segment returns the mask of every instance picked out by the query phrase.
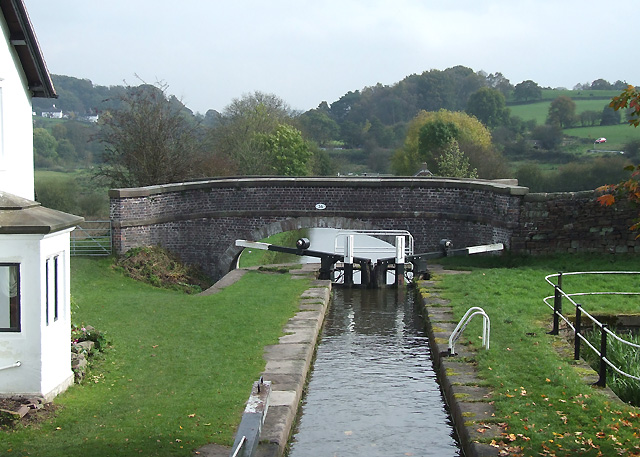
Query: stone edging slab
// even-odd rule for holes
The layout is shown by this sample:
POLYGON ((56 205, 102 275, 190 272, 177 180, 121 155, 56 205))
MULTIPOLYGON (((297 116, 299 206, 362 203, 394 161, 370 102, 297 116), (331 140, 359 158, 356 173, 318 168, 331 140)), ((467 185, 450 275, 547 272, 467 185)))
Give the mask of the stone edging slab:
MULTIPOLYGON (((427 295, 421 297, 425 312, 427 332, 429 337, 431 354, 434 364, 434 370, 437 374, 461 446, 466 457, 491 457, 499 455, 499 450, 489 445, 477 442, 477 438, 501 440, 501 430, 495 420, 495 409, 490 401, 491 391, 482 385, 473 362, 474 354, 459 346, 455 357, 448 357, 448 339, 457 324, 447 300, 442 299, 430 289, 427 295)), ((420 281, 419 287, 429 289, 435 285, 436 281, 420 281)))
MULTIPOLYGON (((264 357, 267 362, 263 376, 265 381, 271 381, 271 392, 268 410, 261 434, 257 453, 258 457, 279 457, 283 455, 293 428, 304 388, 311 365, 316 346, 330 299, 331 280, 314 280, 310 288, 300 296, 299 311, 288 322, 284 328, 285 335, 279 338, 279 344, 265 347, 264 357)), ((293 269, 290 274, 296 274, 293 269)))

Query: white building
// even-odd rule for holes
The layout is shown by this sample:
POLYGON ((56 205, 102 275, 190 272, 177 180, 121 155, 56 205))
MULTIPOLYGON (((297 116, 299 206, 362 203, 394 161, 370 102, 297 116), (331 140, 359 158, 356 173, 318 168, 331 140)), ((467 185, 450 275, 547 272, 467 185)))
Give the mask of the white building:
POLYGON ((0 4, 0 287, 0 396, 41 396, 49 400, 73 383, 70 348, 70 311, 69 234, 83 218, 45 208, 34 200, 32 97, 57 97, 30 21, 22 0, 2 0, 0 4))

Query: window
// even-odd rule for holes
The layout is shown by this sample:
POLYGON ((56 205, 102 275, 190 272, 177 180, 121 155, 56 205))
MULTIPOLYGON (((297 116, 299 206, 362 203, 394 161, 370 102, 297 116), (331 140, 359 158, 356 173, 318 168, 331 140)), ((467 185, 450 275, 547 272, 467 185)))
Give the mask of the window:
POLYGON ((46 285, 45 286, 45 315, 46 325, 49 325, 50 321, 50 315, 53 314, 53 322, 57 321, 59 317, 59 256, 57 255, 47 259, 45 266, 46 285))
POLYGON ((20 317, 20 273, 19 264, 0 264, 0 331, 5 332, 21 332, 20 317))

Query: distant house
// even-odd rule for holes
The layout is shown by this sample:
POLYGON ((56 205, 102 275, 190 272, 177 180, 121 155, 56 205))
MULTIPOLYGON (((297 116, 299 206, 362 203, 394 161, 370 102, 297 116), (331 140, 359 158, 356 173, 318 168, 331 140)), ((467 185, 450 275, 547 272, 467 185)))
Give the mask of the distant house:
POLYGON ((99 120, 99 114, 90 114, 92 115, 87 115, 79 117, 78 120, 82 122, 97 123, 99 120))
POLYGON ((42 111, 41 116, 46 118, 57 119, 61 119, 65 116, 64 115, 62 110, 57 110, 53 109, 55 110, 42 111))
POLYGON ((82 221, 80 217, 45 208, 34 200, 32 97, 53 98, 57 96, 24 4, 22 0, 0 0, 0 287, 0 396, 40 396, 49 400, 73 383, 73 373, 71 369, 70 338, 71 319, 70 306, 70 278, 69 233, 82 221))

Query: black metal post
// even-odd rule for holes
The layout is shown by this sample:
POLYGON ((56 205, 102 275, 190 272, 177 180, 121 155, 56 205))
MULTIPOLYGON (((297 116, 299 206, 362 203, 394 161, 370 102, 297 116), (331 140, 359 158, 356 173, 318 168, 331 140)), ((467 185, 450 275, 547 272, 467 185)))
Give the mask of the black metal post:
POLYGON ((581 324, 581 310, 582 308, 580 304, 577 304, 576 307, 575 330, 574 339, 574 360, 580 360, 580 346, 581 324))
POLYGON ((600 357, 599 378, 595 385, 602 387, 606 387, 606 382, 607 364, 604 359, 606 358, 607 354, 607 332, 608 324, 602 324, 601 331, 600 357))
POLYGON ((361 275, 361 286, 369 288, 372 284, 372 265, 370 259, 369 261, 360 263, 361 275))
POLYGON ((553 328, 549 334, 554 335, 559 335, 559 325, 560 317, 559 317, 562 312, 562 305, 561 298, 560 289, 558 285, 555 286, 554 300, 553 323, 553 328))
POLYGON ((553 328, 549 334, 554 335, 558 335, 559 333, 560 316, 562 313, 562 296, 561 292, 562 288, 562 272, 559 272, 558 283, 555 287, 554 300, 553 328))
POLYGON ((404 285, 404 278, 405 264, 396 263, 395 270, 395 285, 396 287, 400 287, 404 285))
POLYGON ((353 271, 354 273, 353 263, 344 263, 344 286, 347 287, 352 287, 354 283, 353 282, 353 271))

